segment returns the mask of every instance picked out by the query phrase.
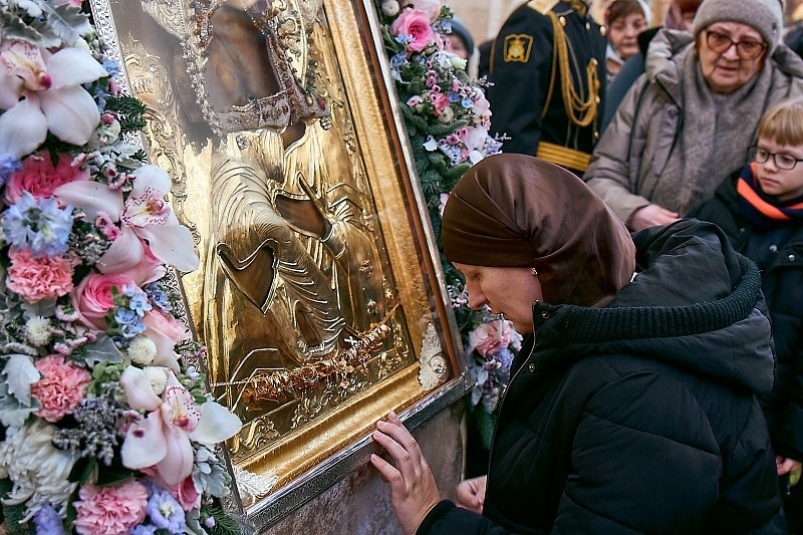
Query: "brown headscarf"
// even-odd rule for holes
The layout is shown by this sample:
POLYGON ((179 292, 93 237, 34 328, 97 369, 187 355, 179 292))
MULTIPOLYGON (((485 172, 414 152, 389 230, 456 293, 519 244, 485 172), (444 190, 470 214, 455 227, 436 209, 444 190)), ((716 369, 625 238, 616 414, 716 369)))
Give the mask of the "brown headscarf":
POLYGON ((576 176, 560 167, 528 155, 500 154, 488 157, 467 171, 454 188, 445 206, 442 225, 442 241, 445 254, 450 261, 475 266, 498 267, 536 267, 541 284, 544 301, 553 305, 564 304, 591 306, 609 301, 630 279, 635 268, 635 247, 626 228, 598 197, 576 176))

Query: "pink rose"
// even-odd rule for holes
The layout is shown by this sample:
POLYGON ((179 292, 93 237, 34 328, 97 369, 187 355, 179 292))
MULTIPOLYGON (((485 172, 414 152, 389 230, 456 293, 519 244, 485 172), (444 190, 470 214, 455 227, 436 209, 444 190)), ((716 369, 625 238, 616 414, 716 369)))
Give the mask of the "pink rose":
POLYGON ((56 298, 70 293, 73 289, 73 271, 78 262, 75 258, 63 255, 35 258, 29 249, 18 249, 13 247, 8 251, 11 264, 8 269, 7 285, 10 290, 18 294, 25 300, 31 303, 50 298, 56 298))
POLYGON ((481 324, 469 334, 469 344, 470 350, 477 350, 484 358, 492 355, 510 344, 511 329, 507 321, 499 319, 489 322, 485 322, 481 324))
POLYGON ((80 403, 83 398, 83 390, 92 380, 91 374, 86 370, 70 362, 66 362, 63 356, 52 355, 39 360, 35 365, 42 377, 31 386, 31 395, 38 399, 42 407, 35 412, 38 416, 49 422, 54 423, 62 419, 65 415, 70 414, 80 403))
POLYGON ((79 500, 73 504, 78 515, 73 525, 79 535, 100 535, 128 533, 145 519, 148 496, 147 488, 141 483, 133 480, 121 485, 98 487, 86 483, 79 491, 79 500))
POLYGON ((144 334, 156 344, 157 353, 152 365, 167 367, 178 372, 178 358, 174 351, 175 344, 190 338, 190 333, 184 323, 172 317, 157 310, 151 310, 145 314, 141 323, 147 327, 144 334))
POLYGON ((430 101, 434 107, 436 115, 440 115, 445 109, 450 107, 450 103, 449 98, 445 93, 439 92, 432 92, 429 96, 430 101))
POLYGON ((412 52, 419 52, 436 43, 436 34, 431 25, 429 17, 426 12, 421 10, 408 8, 404 10, 400 16, 393 22, 390 28, 390 33, 394 36, 408 36, 411 40, 407 45, 407 49, 412 52))
POLYGON ((103 274, 93 273, 84 278, 72 294, 72 303, 79 315, 79 320, 88 327, 103 330, 107 327, 105 317, 108 311, 114 308, 112 288, 117 288, 118 295, 123 292, 123 287, 127 285, 137 286, 133 280, 127 276, 120 274, 103 274))
POLYGON ((415 9, 423 11, 428 15, 431 22, 433 22, 439 17, 442 5, 441 0, 406 0, 404 5, 412 5, 415 9))
POLYGON ((22 170, 11 174, 6 184, 4 197, 7 204, 15 204, 21 199, 22 191, 28 191, 35 199, 43 199, 51 197, 55 189, 64 184, 77 181, 89 180, 89 169, 82 170, 73 164, 72 158, 66 154, 60 154, 54 168, 50 155, 44 152, 26 158, 22 163, 22 170))

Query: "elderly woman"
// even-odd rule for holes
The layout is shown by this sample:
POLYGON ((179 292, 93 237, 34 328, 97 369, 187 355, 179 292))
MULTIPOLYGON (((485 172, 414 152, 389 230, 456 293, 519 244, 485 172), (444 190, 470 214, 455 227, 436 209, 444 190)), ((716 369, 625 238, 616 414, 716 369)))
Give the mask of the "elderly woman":
POLYGON ((756 395, 772 388, 773 368, 769 322, 759 301, 760 277, 755 264, 737 255, 717 226, 690 220, 630 235, 604 203, 577 178, 561 168, 526 155, 503 154, 487 158, 468 171, 453 190, 444 210, 442 237, 445 254, 465 276, 471 307, 488 307, 510 319, 528 339, 514 361, 511 381, 501 405, 487 477, 460 483, 457 504, 442 499, 417 444, 394 414, 378 424, 373 438, 390 453, 393 464, 374 454, 370 460, 390 486, 391 499, 404 534, 539 533, 744 533, 763 528, 765 533, 783 532, 773 452, 756 395))
POLYGON ((605 12, 605 22, 607 29, 608 46, 606 53, 607 82, 609 86, 621 69, 626 59, 640 53, 637 36, 649 26, 649 7, 641 0, 614 0, 608 6, 605 12))
POLYGON ((646 74, 631 88, 594 151, 591 163, 583 178, 631 229, 638 230, 675 221, 711 197, 722 179, 741 167, 752 144, 760 117, 772 105, 786 98, 803 94, 803 61, 780 42, 783 10, 781 0, 704 0, 695 16, 693 34, 663 31, 652 40, 648 54, 646 74))

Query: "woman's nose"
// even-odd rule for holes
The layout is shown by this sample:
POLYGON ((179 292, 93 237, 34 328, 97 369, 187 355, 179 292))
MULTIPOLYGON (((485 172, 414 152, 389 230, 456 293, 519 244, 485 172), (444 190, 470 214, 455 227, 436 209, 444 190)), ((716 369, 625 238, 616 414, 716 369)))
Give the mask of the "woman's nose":
POLYGON ((476 310, 481 308, 487 304, 486 300, 484 295, 479 288, 475 285, 468 284, 466 288, 468 295, 468 304, 470 308, 476 310))

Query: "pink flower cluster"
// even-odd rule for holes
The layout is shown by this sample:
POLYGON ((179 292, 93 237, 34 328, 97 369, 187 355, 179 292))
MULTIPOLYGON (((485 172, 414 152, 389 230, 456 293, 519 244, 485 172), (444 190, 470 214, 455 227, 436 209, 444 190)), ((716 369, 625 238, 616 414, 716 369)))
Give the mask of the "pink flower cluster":
POLYGON ((22 170, 11 174, 5 188, 4 197, 6 204, 14 204, 22 198, 22 191, 28 191, 35 199, 45 199, 51 197, 56 189, 60 186, 71 182, 88 180, 90 176, 88 169, 73 165, 73 160, 69 154, 60 154, 54 167, 51 157, 47 153, 41 152, 23 159, 22 170))
POLYGON ((35 367, 41 373, 41 378, 31 386, 31 395, 40 401, 42 407, 35 413, 40 417, 51 423, 57 422, 76 408, 84 397, 83 390, 90 383, 92 378, 89 372, 70 362, 66 362, 63 356, 50 355, 36 362, 35 367))
POLYGON ((22 296, 25 300, 33 303, 44 299, 55 298, 66 295, 73 290, 73 271, 78 262, 70 255, 57 255, 50 257, 35 257, 29 249, 17 249, 12 247, 9 251, 9 256, 11 263, 8 269, 7 285, 10 290, 22 296))
POLYGON ((84 485, 79 492, 80 500, 73 503, 77 513, 77 518, 74 523, 77 532, 81 535, 103 535, 128 533, 145 519, 148 496, 147 488, 141 483, 132 480, 121 485, 99 487, 89 484, 84 485))
POLYGON ((481 323, 478 327, 469 334, 469 350, 479 352, 483 357, 487 357, 496 353, 511 344, 511 330, 509 322, 502 319, 481 323))

